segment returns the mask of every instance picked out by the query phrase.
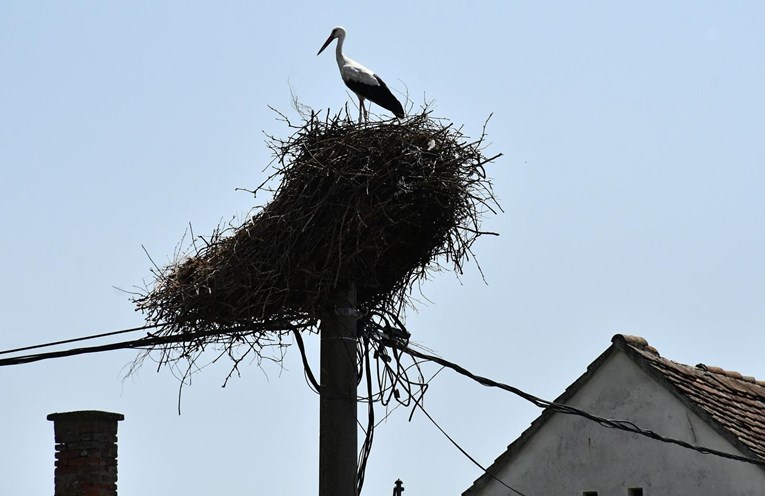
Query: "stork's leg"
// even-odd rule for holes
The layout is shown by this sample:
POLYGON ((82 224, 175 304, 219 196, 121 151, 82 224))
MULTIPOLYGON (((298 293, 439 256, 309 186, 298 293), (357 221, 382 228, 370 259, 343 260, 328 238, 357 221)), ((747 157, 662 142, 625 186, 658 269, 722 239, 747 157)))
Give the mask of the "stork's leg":
POLYGON ((361 123, 364 115, 365 110, 364 103, 364 98, 360 96, 359 97, 359 123, 361 123))

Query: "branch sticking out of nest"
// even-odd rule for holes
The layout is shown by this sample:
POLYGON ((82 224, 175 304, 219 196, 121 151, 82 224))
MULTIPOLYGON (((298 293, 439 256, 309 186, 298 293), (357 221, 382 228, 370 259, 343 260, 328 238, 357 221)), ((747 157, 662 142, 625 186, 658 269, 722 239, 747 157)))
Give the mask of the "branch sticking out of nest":
MULTIPOLYGON (((294 133, 287 139, 268 138, 277 165, 270 179, 278 182, 272 201, 240 226, 219 229, 194 248, 194 253, 156 271, 154 287, 133 300, 139 310, 145 314, 148 323, 158 325, 160 335, 189 336, 187 341, 161 349, 160 363, 171 364, 183 358, 192 361, 209 345, 239 361, 232 351, 243 344, 257 354, 268 344, 280 344, 284 332, 318 331, 318 323, 334 290, 352 282, 356 285, 360 308, 399 316, 409 301, 410 289, 433 271, 449 266, 461 274, 475 240, 485 233, 480 226, 483 214, 499 209, 484 167, 500 155, 488 158, 483 155, 485 130, 477 141, 468 139, 448 121, 433 118, 427 109, 405 120, 357 124, 344 112, 321 120, 313 113, 297 126, 284 119, 294 133)), ((266 190, 265 183, 254 191, 266 190)))

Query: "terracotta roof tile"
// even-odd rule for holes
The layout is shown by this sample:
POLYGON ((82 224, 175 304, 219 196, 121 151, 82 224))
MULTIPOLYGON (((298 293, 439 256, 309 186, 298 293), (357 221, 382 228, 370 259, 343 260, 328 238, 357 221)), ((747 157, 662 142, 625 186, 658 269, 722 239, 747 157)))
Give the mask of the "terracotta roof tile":
POLYGON ((743 375, 738 372, 701 364, 693 366, 683 364, 664 358, 641 337, 616 335, 613 342, 642 362, 660 378, 664 379, 680 397, 718 424, 728 435, 759 456, 765 457, 765 381, 759 381, 752 377, 743 375))

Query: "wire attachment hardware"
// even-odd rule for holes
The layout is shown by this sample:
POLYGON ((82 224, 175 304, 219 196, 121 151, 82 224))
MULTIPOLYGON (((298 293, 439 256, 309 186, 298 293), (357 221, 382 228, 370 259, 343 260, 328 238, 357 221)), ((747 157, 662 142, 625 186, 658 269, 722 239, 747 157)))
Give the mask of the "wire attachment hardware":
POLYGON ((335 307, 335 315, 343 317, 353 317, 357 319, 363 318, 368 314, 368 310, 363 309, 361 310, 355 307, 349 306, 343 307, 337 306, 339 307, 335 307))

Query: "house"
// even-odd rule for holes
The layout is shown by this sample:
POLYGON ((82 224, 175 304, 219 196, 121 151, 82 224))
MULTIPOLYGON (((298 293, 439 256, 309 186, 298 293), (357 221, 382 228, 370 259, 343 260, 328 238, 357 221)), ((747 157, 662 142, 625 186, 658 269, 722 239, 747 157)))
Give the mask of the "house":
MULTIPOLYGON (((548 408, 530 425, 462 496, 524 495, 529 496, 712 496, 765 496, 765 466, 727 459, 661 442, 633 433, 607 428, 582 417, 551 412, 548 408), (513 492, 488 474, 492 474, 518 491, 513 492)), ((556 401, 606 418, 628 420, 644 429, 693 444, 765 461, 765 382, 733 372, 702 364, 691 366, 678 363, 663 357, 641 337, 615 335, 611 344, 556 401)))

